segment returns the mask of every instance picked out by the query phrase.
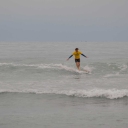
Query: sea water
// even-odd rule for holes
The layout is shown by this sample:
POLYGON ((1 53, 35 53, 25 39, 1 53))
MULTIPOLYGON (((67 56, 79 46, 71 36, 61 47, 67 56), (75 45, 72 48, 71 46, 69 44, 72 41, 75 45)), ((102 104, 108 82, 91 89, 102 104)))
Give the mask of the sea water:
POLYGON ((0 128, 12 128, 16 127, 21 128, 21 127, 28 128, 43 128, 41 127, 48 128, 86 128, 84 127, 93 128, 97 128, 101 127, 106 128, 128 128, 128 57, 128 42, 0 42, 0 128), (77 46, 82 53, 89 57, 87 58, 81 56, 81 69, 82 70, 78 71, 75 64, 74 57, 73 57, 67 61, 67 59, 72 53, 77 46), (83 71, 88 69, 89 73, 83 71))

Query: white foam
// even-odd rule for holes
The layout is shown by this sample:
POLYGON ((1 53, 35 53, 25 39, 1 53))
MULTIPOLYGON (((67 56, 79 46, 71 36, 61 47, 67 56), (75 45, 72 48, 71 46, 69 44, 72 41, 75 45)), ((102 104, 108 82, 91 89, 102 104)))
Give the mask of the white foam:
POLYGON ((89 72, 90 74, 94 68, 95 67, 91 67, 87 65, 83 67, 84 70, 89 72))
POLYGON ((106 78, 118 76, 120 75, 118 71, 116 74, 108 74, 104 76, 106 78))
POLYGON ((9 65, 13 65, 13 63, 0 63, 0 66, 9 65))
POLYGON ((126 97, 128 97, 128 90, 126 89, 119 90, 117 89, 110 89, 106 90, 104 89, 100 89, 84 90, 57 90, 53 89, 49 90, 41 90, 29 89, 27 90, 0 90, 0 93, 9 92, 15 92, 24 93, 28 93, 43 94, 61 94, 69 96, 84 97, 90 98, 95 97, 100 98, 98 97, 102 97, 110 99, 116 99, 126 97))
POLYGON ((64 94, 70 96, 85 97, 103 97, 111 99, 115 99, 125 97, 123 96, 128 96, 128 90, 123 89, 125 90, 110 89, 109 90, 99 89, 94 89, 92 90, 77 90, 63 91, 56 92, 55 90, 55 92, 53 91, 55 94, 64 94))
POLYGON ((118 67, 122 70, 119 71, 125 71, 128 67, 128 66, 124 64, 118 67))

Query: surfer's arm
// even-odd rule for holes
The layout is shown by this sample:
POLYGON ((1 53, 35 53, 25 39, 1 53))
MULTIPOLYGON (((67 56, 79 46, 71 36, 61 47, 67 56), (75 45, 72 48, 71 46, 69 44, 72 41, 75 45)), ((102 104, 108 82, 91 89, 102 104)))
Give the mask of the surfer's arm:
POLYGON ((70 56, 69 57, 67 60, 68 60, 74 55, 72 55, 70 56))
POLYGON ((83 54, 80 54, 83 56, 87 58, 88 57, 83 54))

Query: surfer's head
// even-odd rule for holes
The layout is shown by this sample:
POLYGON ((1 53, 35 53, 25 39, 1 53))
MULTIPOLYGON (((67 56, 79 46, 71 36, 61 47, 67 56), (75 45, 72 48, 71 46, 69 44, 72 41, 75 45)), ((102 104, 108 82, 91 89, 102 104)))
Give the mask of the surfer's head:
POLYGON ((80 49, 76 48, 75 47, 75 51, 78 51, 80 49))

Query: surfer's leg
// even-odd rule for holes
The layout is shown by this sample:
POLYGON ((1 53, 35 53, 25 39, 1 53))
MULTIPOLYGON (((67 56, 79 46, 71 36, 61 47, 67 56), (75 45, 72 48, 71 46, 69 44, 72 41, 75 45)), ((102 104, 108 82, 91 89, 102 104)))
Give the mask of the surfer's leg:
POLYGON ((78 62, 78 68, 80 71, 80 62, 78 62))
POLYGON ((80 59, 75 59, 76 66, 78 69, 79 71, 80 69, 80 59))
POLYGON ((76 62, 76 67, 77 65, 78 70, 80 70, 80 62, 76 62))

